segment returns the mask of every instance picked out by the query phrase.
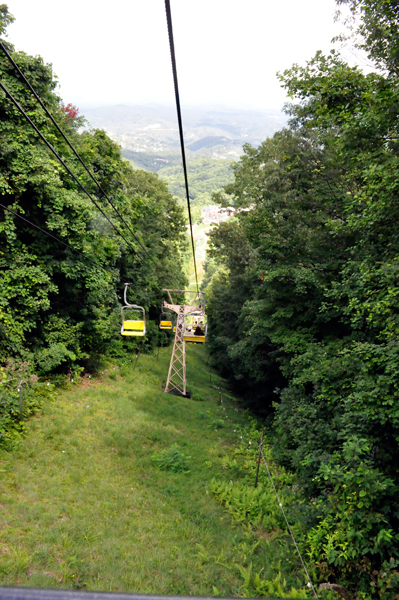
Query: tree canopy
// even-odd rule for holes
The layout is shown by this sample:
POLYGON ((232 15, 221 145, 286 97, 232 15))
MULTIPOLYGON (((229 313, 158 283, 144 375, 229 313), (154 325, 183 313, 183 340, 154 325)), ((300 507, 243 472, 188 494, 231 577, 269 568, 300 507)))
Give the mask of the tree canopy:
MULTIPOLYGON (((102 130, 89 130, 73 105, 64 106, 56 90, 56 81, 50 65, 46 65, 41 58, 14 51, 13 47, 3 40, 16 61, 59 125, 69 138, 146 251, 137 242, 119 219, 45 115, 30 91, 24 85, 4 55, 0 55, 0 74, 2 82, 22 106, 31 119, 64 159, 77 178, 94 197, 102 209, 129 242, 125 242, 67 173, 4 93, 0 91, 0 183, 1 203, 5 208, 0 207, 0 351, 3 358, 11 356, 30 361, 33 369, 43 373, 61 369, 81 369, 101 353, 122 353, 124 342, 120 338, 120 306, 124 281, 132 282, 132 298, 154 316, 161 303, 162 287, 183 284, 182 257, 187 243, 182 211, 161 180, 154 174, 136 170, 122 157, 120 148, 102 130), (69 245, 64 246, 16 216, 22 217, 69 245)), ((4 5, 0 6, 2 33, 12 18, 4 5)), ((154 322, 146 342, 150 345, 156 342, 157 330, 154 322)))
POLYGON ((281 75, 282 84, 297 103, 286 108, 290 116, 289 126, 256 148, 247 145, 244 156, 233 168, 235 179, 217 198, 222 205, 236 207, 236 218, 216 227, 211 237, 210 270, 206 281, 209 305, 211 352, 225 375, 246 395, 248 405, 269 419, 275 435, 275 457, 296 473, 306 499, 297 512, 303 527, 303 542, 320 581, 335 581, 357 591, 360 597, 392 598, 398 591, 399 539, 397 535, 399 508, 399 416, 397 399, 399 387, 399 314, 398 93, 398 83, 394 65, 394 8, 392 3, 351 2, 362 14, 361 32, 370 57, 385 68, 385 72, 364 73, 358 68, 349 67, 336 52, 325 56, 319 53, 303 67, 295 65, 281 75), (383 43, 379 43, 375 33, 377 27, 383 43), (392 24, 381 30, 381 22, 392 24))

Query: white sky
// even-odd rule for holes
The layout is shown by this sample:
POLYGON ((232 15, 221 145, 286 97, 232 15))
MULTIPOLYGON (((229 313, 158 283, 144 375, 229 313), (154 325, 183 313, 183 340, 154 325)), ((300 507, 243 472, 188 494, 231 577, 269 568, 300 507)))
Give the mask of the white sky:
MULTIPOLYGON (((281 108, 286 96, 276 77, 276 72, 288 68, 295 62, 303 64, 320 49, 326 52, 331 48, 331 38, 343 29, 343 24, 334 24, 333 17, 336 6, 333 0, 171 0, 172 14, 180 91, 183 104, 210 105, 220 104, 228 107, 281 108)), ((38 54, 52 64, 61 86, 60 93, 66 103, 73 102, 82 108, 121 103, 137 104, 147 102, 173 104, 174 98, 164 4, 163 0, 67 0, 4 0, 17 21, 8 28, 8 38, 18 49, 34 55, 38 54)))

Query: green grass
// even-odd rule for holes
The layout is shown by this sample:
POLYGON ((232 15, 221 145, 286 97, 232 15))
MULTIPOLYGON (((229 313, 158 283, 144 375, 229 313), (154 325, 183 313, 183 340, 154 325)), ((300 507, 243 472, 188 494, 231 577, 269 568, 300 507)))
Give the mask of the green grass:
MULTIPOLYGON (((158 361, 154 356, 140 356, 135 372, 131 363, 121 369, 112 369, 98 381, 89 380, 58 393, 56 400, 45 404, 42 412, 28 421, 26 437, 17 449, 0 455, 0 584, 9 585, 73 588, 167 594, 208 595, 238 595, 245 590, 245 573, 239 569, 252 568, 277 585, 280 571, 287 580, 287 586, 298 584, 297 562, 284 535, 261 544, 251 550, 254 533, 234 519, 210 492, 210 480, 230 477, 222 460, 237 447, 237 434, 217 401, 217 392, 209 389, 209 375, 204 348, 190 347, 187 353, 189 387, 194 395, 191 400, 162 393, 162 385, 166 378, 171 348, 160 349, 158 361), (162 462, 181 460, 182 468, 171 469, 162 462)), ((236 422, 244 422, 246 417, 229 405, 236 422)), ((214 373, 212 384, 224 385, 214 373)))

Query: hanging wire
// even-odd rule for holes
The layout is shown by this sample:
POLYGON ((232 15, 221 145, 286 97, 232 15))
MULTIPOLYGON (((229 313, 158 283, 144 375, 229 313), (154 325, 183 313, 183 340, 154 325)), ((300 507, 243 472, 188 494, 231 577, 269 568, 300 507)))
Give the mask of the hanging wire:
POLYGON ((282 503, 280 499, 272 477, 268 464, 263 453, 262 447, 260 444, 259 449, 260 453, 265 466, 276 497, 280 508, 286 523, 288 530, 290 534, 295 547, 298 554, 307 579, 307 585, 312 591, 316 599, 318 600, 318 596, 310 577, 304 561, 301 554, 293 533, 290 526, 282 503))
POLYGON ((184 175, 186 196, 187 202, 190 228, 194 267, 197 292, 199 292, 197 269, 195 251, 192 220, 189 193, 187 170, 185 153, 183 129, 181 113, 180 100, 178 85, 177 71, 175 53, 172 22, 170 3, 170 0, 165 0, 165 6, 167 21, 169 41, 172 65, 176 105, 178 121, 182 160, 184 175))
POLYGON ((18 102, 9 91, 4 84, 0 80, 0 87, 24 117, 46 145, 56 157, 72 178, 78 185, 102 214, 117 233, 133 251, 138 256, 137 252, 135 249, 115 225, 79 180, 69 168, 61 157, 50 143, 39 130, 18 102))
POLYGON ((141 247, 147 256, 153 263, 157 267, 156 263, 148 253, 146 249, 139 239, 132 230, 129 225, 114 204, 107 194, 106 194, 101 185, 92 173, 67 137, 57 123, 37 93, 29 82, 20 68, 16 63, 2 42, 0 40, 0 49, 4 52, 10 63, 20 76, 25 84, 32 93, 51 121, 84 168, 101 193, 108 201, 113 209, 136 241, 141 247))
POLYGON ((84 258, 89 261, 96 266, 108 273, 114 274, 114 273, 96 261, 85 255, 81 252, 60 239, 49 232, 43 229, 16 212, 0 203, 0 207, 7 211, 11 213, 15 216, 24 221, 29 225, 37 229, 46 235, 55 240, 59 243, 62 244, 74 252, 80 255, 84 258))

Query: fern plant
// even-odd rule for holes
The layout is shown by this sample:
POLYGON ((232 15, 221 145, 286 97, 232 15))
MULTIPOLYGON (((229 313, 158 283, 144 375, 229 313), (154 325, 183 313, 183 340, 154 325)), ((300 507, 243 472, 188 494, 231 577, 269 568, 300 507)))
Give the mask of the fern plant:
POLYGON ((265 530, 270 531, 279 527, 281 518, 278 509, 273 491, 266 488, 260 485, 256 488, 250 487, 248 485, 231 481, 227 482, 213 479, 210 485, 212 492, 219 502, 224 505, 236 521, 240 522, 244 522, 251 526, 262 526, 265 530))
POLYGON ((176 473, 181 472, 185 474, 191 473, 188 467, 188 461, 192 458, 183 454, 180 449, 179 445, 175 442, 170 448, 162 450, 161 452, 155 452, 151 457, 154 463, 162 470, 171 471, 176 473))

